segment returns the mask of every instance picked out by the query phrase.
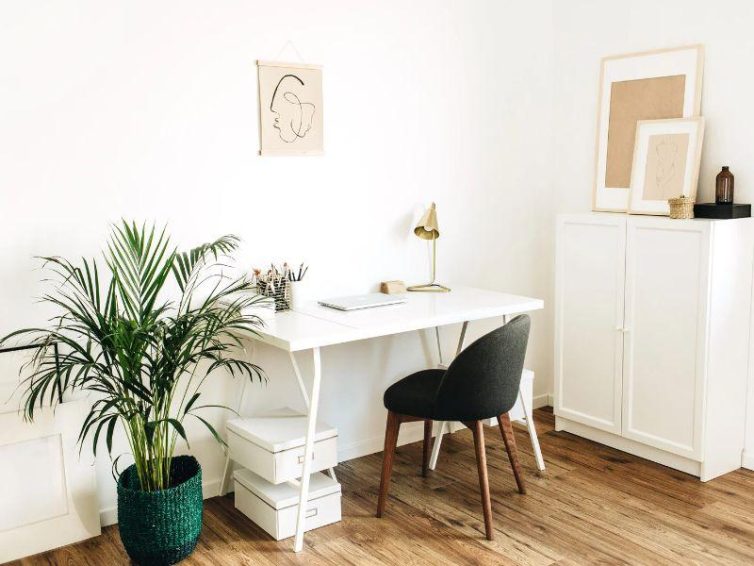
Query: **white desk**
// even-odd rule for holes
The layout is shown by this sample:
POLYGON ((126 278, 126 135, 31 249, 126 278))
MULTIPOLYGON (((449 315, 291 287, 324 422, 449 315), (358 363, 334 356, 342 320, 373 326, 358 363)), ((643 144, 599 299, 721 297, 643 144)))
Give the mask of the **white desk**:
MULTIPOLYGON (((288 352, 305 402, 308 407, 308 427, 306 438, 294 550, 299 553, 303 547, 304 523, 308 497, 311 462, 319 401, 322 370, 321 365, 320 348, 333 345, 459 323, 463 323, 456 355, 462 350, 467 327, 470 321, 502 317, 506 323, 508 316, 541 309, 544 305, 542 300, 503 293, 469 288, 455 288, 449 293, 409 293, 405 304, 381 307, 359 311, 343 312, 320 306, 313 303, 298 310, 278 313, 259 330, 258 340, 288 352), (310 393, 305 386, 293 352, 311 349, 313 357, 313 379, 310 393)), ((538 466, 544 469, 531 414, 531 407, 524 406, 527 424, 537 454, 538 466)), ((446 423, 439 423, 430 465, 434 469, 446 423)), ((226 478, 230 463, 229 459, 226 463, 226 478)), ((440 351, 440 363, 444 362, 440 351)))

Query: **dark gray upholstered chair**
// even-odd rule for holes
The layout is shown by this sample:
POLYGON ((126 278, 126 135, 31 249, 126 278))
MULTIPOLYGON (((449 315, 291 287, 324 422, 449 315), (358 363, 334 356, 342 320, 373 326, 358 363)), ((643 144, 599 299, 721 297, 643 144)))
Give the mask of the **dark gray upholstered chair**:
POLYGON ((487 539, 493 539, 491 508, 482 420, 496 416, 519 490, 524 495, 525 488, 509 414, 518 396, 530 327, 530 317, 521 314, 505 325, 478 339, 461 352, 446 370, 436 369, 419 371, 397 382, 387 389, 384 395, 384 403, 388 411, 380 490, 376 516, 381 517, 385 507, 398 435, 401 422, 424 420, 424 434, 422 475, 427 476, 430 443, 433 421, 460 421, 473 431, 487 539))

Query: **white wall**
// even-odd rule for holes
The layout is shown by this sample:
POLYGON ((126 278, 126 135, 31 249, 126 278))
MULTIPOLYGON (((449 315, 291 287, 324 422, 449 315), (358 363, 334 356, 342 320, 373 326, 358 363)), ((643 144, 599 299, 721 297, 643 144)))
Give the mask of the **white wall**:
MULTIPOLYGON (((32 302, 42 291, 34 255, 92 256, 102 247, 109 223, 123 217, 168 222, 177 240, 186 247, 231 231, 244 239, 239 261, 246 267, 284 259, 311 262, 310 278, 322 293, 363 292, 385 279, 401 278, 413 283, 427 278, 427 249, 410 234, 410 226, 427 202, 437 200, 441 227, 439 275, 444 282, 470 284, 551 299, 552 231, 552 2, 426 0, 359 3, 335 0, 272 2, 250 1, 70 1, 17 0, 0 3, 0 289, 0 333, 43 321, 48 311, 32 302), (324 64, 325 156, 312 158, 258 158, 255 59, 296 59, 291 49, 278 53, 290 38, 307 62, 324 64)), ((379 445, 384 429, 381 391, 405 373, 425 366, 433 345, 426 336, 408 335, 325 350, 322 417, 339 427, 341 449, 351 455, 379 445)), ((254 356, 269 371, 269 383, 253 387, 246 411, 278 405, 296 395, 292 375, 281 353, 261 350, 254 356)), ((550 314, 536 314, 528 364, 537 372, 536 393, 549 392, 552 360, 550 314)), ((210 488, 219 480, 223 457, 208 435, 197 428, 192 443, 210 488)), ((587 57, 583 90, 571 103, 586 106, 583 122, 591 122, 598 55, 579 51, 570 62, 587 57)), ((101 506, 111 518, 115 489, 106 457, 97 462, 101 506)), ((217 378, 207 392, 216 401, 231 401, 239 384, 217 378)), ((561 176, 570 191, 588 193, 589 167, 582 175, 561 176)), ((576 166, 590 161, 591 137, 572 145, 576 166)), ((730 163, 745 187, 743 164, 730 163)), ((443 334, 448 352, 455 337, 449 329, 443 334)))
MULTIPOLYGON (((737 202, 751 202, 754 195, 754 162, 751 158, 751 140, 754 129, 754 80, 750 71, 754 52, 754 3, 747 0, 727 0, 711 2, 704 0, 570 0, 554 3, 555 56, 554 111, 554 192, 558 212, 590 211, 594 168, 594 152, 600 59, 607 55, 700 43, 705 45, 705 61, 702 112, 706 121, 698 200, 708 202, 714 200, 714 180, 722 165, 729 165, 736 178, 735 198, 737 202)), ((748 442, 749 465, 754 469, 754 375, 750 380, 748 442)), ((748 355, 748 352, 731 352, 731 355, 748 355)))

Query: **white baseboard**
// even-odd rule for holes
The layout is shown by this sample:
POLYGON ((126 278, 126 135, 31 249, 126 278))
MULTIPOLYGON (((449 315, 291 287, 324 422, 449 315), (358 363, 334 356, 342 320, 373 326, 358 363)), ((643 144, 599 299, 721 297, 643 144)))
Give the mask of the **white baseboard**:
POLYGON ((553 394, 545 394, 537 395, 533 397, 532 403, 534 409, 536 409, 549 406, 553 406, 553 394))
POLYGON ((104 527, 112 525, 117 524, 117 507, 112 506, 105 509, 100 510, 100 522, 102 527, 104 527))
MULTIPOLYGON (((102 527, 117 524, 117 506, 112 506, 107 508, 100 510, 100 522, 102 527)), ((203 496, 204 499, 217 496, 220 486, 220 479, 215 479, 217 480, 204 481, 202 486, 203 496)))
POLYGON ((754 452, 750 451, 744 451, 742 457, 742 467, 750 470, 754 470, 754 452))

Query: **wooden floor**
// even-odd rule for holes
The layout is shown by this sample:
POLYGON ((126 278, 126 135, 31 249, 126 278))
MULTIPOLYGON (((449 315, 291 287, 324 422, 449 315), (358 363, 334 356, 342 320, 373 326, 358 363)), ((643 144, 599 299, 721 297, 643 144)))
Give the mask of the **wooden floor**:
MULTIPOLYGON (((292 538, 278 544, 234 509, 232 496, 206 500, 203 531, 196 551, 184 564, 210 565, 261 564, 534 564, 538 565, 611 564, 754 564, 754 472, 741 470, 703 485, 693 477, 553 429, 553 415, 546 409, 536 411, 537 425, 548 469, 544 477, 537 476, 528 439, 523 429, 516 429, 529 494, 519 496, 497 429, 485 428, 496 540, 485 541, 472 436, 468 429, 445 438, 437 470, 425 479, 420 478, 421 443, 399 447, 385 517, 374 519, 380 471, 381 453, 340 464, 336 470, 343 489, 343 522, 308 533, 304 553, 292 554, 292 538)), ((128 563, 115 527, 108 527, 99 538, 17 562, 24 565, 57 564, 115 565, 128 563)))

